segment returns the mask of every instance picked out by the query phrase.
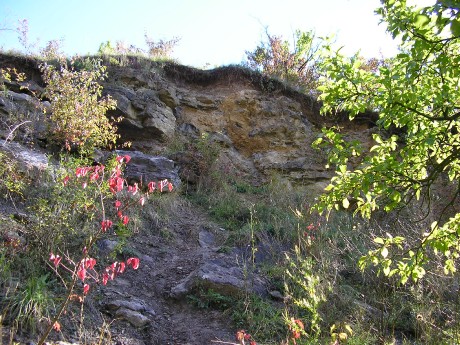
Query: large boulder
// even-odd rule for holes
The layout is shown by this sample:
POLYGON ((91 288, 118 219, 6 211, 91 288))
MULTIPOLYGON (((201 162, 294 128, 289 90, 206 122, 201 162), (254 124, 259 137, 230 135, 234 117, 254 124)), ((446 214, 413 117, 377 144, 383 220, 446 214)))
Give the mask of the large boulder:
POLYGON ((180 186, 181 182, 175 162, 167 158, 159 156, 153 156, 137 151, 130 151, 118 150, 117 155, 128 155, 132 158, 125 170, 125 174, 128 180, 139 182, 145 185, 151 181, 157 181, 166 179, 170 181, 173 185, 176 188, 180 186))

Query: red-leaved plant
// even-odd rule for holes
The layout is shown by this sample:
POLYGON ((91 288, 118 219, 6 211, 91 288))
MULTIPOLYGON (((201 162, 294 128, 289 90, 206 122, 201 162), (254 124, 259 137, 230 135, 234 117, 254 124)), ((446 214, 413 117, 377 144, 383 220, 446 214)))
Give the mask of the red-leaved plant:
POLYGON ((235 337, 238 342, 237 345, 247 345, 245 344, 253 345, 257 345, 256 341, 252 338, 251 334, 248 333, 244 330, 242 329, 237 331, 235 337))
POLYGON ((90 256, 91 249, 102 236, 116 227, 126 227, 130 221, 128 210, 137 205, 143 206, 151 193, 155 192, 172 191, 173 187, 171 183, 166 180, 149 182, 145 191, 137 183, 129 184, 123 176, 123 166, 131 160, 130 156, 126 155, 117 157, 113 168, 108 174, 104 165, 78 167, 75 171, 74 176, 67 175, 61 180, 65 187, 72 181, 84 189, 91 184, 96 186, 101 212, 101 219, 94 233, 89 236, 78 260, 72 259, 68 254, 50 253, 50 265, 63 282, 67 289, 67 295, 59 310, 40 339, 38 345, 44 343, 52 329, 60 332, 61 328, 59 320, 70 300, 76 300, 83 303, 85 297, 89 292, 92 285, 97 284, 105 285, 111 280, 124 273, 127 268, 138 270, 140 263, 139 258, 133 257, 129 258, 125 261, 116 261, 101 270, 96 269, 97 260, 90 256), (59 271, 63 270, 70 274, 71 282, 67 284, 59 271), (81 287, 81 292, 76 291, 78 283, 81 287), (116 200, 108 204, 107 199, 116 200), (111 197, 107 197, 107 188, 111 197))

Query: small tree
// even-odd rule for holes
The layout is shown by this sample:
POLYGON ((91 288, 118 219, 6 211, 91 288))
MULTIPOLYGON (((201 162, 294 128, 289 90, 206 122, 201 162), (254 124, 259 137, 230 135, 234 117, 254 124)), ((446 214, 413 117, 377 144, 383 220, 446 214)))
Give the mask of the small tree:
MULTIPOLYGON (((316 207, 321 211, 350 207, 352 202, 355 206, 355 213, 368 218, 373 212, 382 207, 387 212, 408 204, 415 199, 425 200, 430 207, 432 187, 446 176, 455 193, 445 207, 456 205, 460 192, 460 87, 460 7, 453 1, 438 0, 435 5, 421 8, 408 7, 405 0, 384 0, 381 7, 376 11, 387 25, 392 36, 401 38, 400 53, 387 64, 371 69, 361 68, 362 60, 356 57, 346 58, 326 46, 327 55, 322 62, 321 67, 325 74, 320 86, 323 113, 347 111, 352 121, 356 115, 369 109, 378 112, 378 125, 381 131, 373 135, 374 144, 355 167, 351 168, 348 158, 361 154, 355 144, 348 142, 334 129, 323 129, 323 136, 316 141, 316 146, 329 151, 329 163, 336 165, 336 173, 326 191, 320 198, 316 207)), ((456 261, 460 255, 460 212, 447 220, 440 216, 425 233, 419 235, 418 243, 412 249, 402 246, 405 240, 400 233, 388 234, 386 238, 376 238, 377 249, 360 260, 361 267, 371 264, 380 264, 383 272, 388 276, 399 275, 403 284, 411 278, 415 281, 425 274, 424 266, 429 260, 428 253, 432 252, 443 256, 445 274, 456 272, 456 261)))
POLYGON ((293 45, 279 36, 270 35, 266 29, 266 35, 267 41, 262 41, 253 52, 246 51, 247 61, 247 65, 251 68, 260 71, 268 76, 275 77, 290 83, 296 84, 305 90, 313 92, 316 90, 318 78, 317 67, 318 58, 319 58, 318 52, 320 45, 316 40, 315 35, 312 31, 304 32, 297 30, 295 33, 293 45))
POLYGON ((170 59, 174 49, 180 40, 180 38, 175 37, 170 40, 165 41, 161 39, 156 41, 154 40, 145 33, 144 35, 147 46, 148 47, 147 52, 148 56, 152 58, 166 59, 170 59))
POLYGON ((89 70, 76 70, 72 61, 69 65, 64 61, 58 71, 54 66, 45 63, 41 66, 44 80, 47 84, 44 95, 51 101, 51 107, 49 135, 54 141, 64 144, 67 150, 74 148, 80 151, 90 151, 97 147, 103 147, 114 145, 118 137, 114 120, 110 121, 106 116, 107 111, 115 108, 117 102, 109 96, 101 97, 103 87, 97 82, 106 76, 105 69, 100 60, 94 60, 93 68, 89 70))

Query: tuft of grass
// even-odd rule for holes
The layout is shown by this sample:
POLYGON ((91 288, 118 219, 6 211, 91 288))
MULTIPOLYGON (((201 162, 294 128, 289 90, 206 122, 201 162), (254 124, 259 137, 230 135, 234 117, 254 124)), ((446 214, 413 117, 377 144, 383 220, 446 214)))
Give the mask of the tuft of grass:
POLYGON ((23 285, 19 286, 17 290, 11 292, 11 295, 7 296, 8 305, 7 307, 9 320, 17 325, 23 330, 27 330, 35 333, 37 329, 37 325, 44 320, 49 320, 50 310, 54 305, 53 299, 49 289, 49 274, 44 274, 39 276, 31 276, 26 279, 23 285))
POLYGON ((233 297, 220 294, 212 289, 206 289, 202 287, 198 287, 193 294, 189 294, 186 299, 195 306, 200 309, 210 309, 210 308, 224 311, 230 309, 235 302, 235 300, 233 297))

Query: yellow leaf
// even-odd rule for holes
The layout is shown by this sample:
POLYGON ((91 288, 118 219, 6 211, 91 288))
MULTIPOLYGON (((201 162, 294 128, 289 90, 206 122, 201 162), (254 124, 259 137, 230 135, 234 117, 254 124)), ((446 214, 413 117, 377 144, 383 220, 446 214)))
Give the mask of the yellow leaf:
POLYGON ((343 341, 347 340, 348 336, 346 333, 342 332, 343 333, 339 333, 339 338, 342 342, 343 341))

